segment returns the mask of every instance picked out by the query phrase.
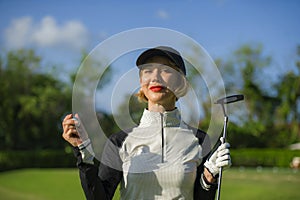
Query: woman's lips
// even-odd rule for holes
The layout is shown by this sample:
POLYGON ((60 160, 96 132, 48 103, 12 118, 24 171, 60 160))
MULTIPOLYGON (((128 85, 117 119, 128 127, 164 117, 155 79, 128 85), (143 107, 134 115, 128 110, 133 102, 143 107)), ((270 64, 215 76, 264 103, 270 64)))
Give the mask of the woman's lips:
POLYGON ((152 86, 151 85, 150 90, 154 92, 158 92, 162 90, 163 89, 165 88, 162 86, 152 86))

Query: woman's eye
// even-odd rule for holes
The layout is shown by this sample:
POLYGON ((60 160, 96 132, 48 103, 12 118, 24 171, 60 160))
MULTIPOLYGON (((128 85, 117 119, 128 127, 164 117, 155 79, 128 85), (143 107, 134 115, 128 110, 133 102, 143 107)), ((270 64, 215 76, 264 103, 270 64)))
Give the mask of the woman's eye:
POLYGON ((149 69, 146 69, 142 71, 145 73, 151 73, 153 71, 149 69))
POLYGON ((164 72, 167 73, 172 73, 172 70, 168 68, 165 68, 161 70, 164 72))

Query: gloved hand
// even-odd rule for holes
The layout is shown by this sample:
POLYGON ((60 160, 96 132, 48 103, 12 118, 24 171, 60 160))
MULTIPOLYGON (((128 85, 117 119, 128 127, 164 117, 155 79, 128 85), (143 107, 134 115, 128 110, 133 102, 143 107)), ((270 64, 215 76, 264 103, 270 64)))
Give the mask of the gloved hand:
POLYGON ((228 143, 223 143, 223 137, 220 138, 220 139, 222 143, 212 155, 205 161, 204 165, 215 178, 218 177, 219 171, 220 168, 223 167, 223 169, 229 168, 230 167, 232 163, 231 162, 230 152, 229 147, 230 149, 230 144, 228 143))

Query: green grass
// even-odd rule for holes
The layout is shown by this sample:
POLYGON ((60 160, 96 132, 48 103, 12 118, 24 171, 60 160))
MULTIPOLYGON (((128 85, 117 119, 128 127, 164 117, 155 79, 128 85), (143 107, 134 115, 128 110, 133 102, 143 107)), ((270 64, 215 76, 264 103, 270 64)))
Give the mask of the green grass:
POLYGON ((23 169, 25 170, 20 170, 5 172, 0 173, 0 199, 11 200, 52 200, 67 199, 71 199, 75 200, 84 199, 84 195, 81 189, 78 173, 77 169, 23 169))
POLYGON ((264 200, 295 200, 300 199, 300 171, 296 171, 289 169, 276 169, 278 168, 270 169, 262 169, 262 168, 258 170, 254 169, 241 170, 237 169, 230 169, 227 171, 225 171, 223 177, 221 194, 222 200, 238 199, 249 200, 257 199, 264 200))
MULTIPOLYGON (((0 173, 0 199, 11 200, 67 200, 65 199, 80 200, 85 198, 81 188, 77 169, 22 169, 24 170, 19 170, 0 173)), ((279 170, 265 169, 258 171, 255 169, 247 169, 241 170, 233 168, 225 171, 223 175, 221 198, 223 200, 237 200, 235 199, 250 200, 256 199, 265 200, 292 200, 300 199, 300 172, 289 170, 291 169, 277 169, 279 170)))

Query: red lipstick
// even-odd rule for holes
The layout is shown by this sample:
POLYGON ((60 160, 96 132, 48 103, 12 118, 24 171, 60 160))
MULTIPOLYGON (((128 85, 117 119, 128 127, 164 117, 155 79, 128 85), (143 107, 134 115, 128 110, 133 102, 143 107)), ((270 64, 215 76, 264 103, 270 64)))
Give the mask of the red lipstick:
POLYGON ((154 92, 158 92, 162 90, 163 88, 163 86, 152 86, 151 85, 150 90, 154 92))

